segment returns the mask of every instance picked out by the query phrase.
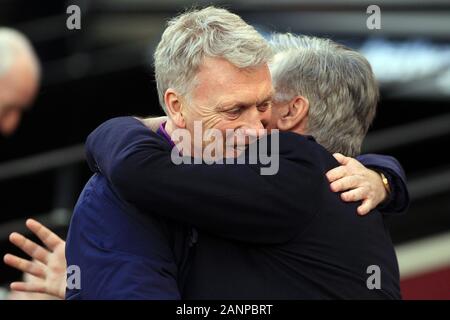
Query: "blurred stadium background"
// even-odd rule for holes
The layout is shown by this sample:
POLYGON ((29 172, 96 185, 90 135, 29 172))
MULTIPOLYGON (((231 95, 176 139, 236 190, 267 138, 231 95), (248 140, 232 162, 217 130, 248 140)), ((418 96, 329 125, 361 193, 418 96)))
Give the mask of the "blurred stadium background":
MULTIPOLYGON (((192 7, 192 1, 176 0, 110 0, 48 1, 0 0, 0 25, 16 28, 29 36, 43 64, 43 85, 34 106, 25 116, 19 129, 11 138, 0 138, 0 245, 2 254, 8 252, 18 253, 7 241, 10 231, 24 231, 25 217, 34 216, 64 236, 74 203, 90 173, 84 161, 83 143, 88 133, 105 120, 118 115, 160 115, 151 65, 151 53, 161 34, 166 20, 184 8, 192 7), (73 3, 82 9, 81 30, 66 29, 66 7, 73 3)), ((407 299, 450 299, 450 164, 448 151, 450 141, 450 0, 416 0, 376 1, 381 10, 381 30, 368 30, 366 26, 366 9, 372 1, 292 0, 230 0, 226 1, 196 1, 197 5, 213 4, 229 8, 264 33, 278 31, 329 37, 362 51, 371 62, 381 85, 382 98, 376 120, 366 140, 364 151, 394 155, 402 163, 409 179, 412 204, 407 214, 389 219, 401 269, 403 296, 407 299)), ((0 268, 0 285, 19 278, 20 274, 2 264, 0 268)))

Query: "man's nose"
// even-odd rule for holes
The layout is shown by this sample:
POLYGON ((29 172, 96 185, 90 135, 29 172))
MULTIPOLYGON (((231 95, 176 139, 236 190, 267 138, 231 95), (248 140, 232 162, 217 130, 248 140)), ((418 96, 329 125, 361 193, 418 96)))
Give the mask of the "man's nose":
POLYGON ((265 112, 259 111, 256 107, 248 111, 245 121, 245 125, 240 128, 244 131, 246 136, 257 138, 265 134, 265 129, 268 124, 268 118, 265 112))
POLYGON ((259 130, 264 129, 268 123, 267 121, 267 117, 264 112, 259 111, 258 108, 255 107, 248 111, 246 122, 248 124, 246 129, 250 129, 259 130))
POLYGON ((270 104, 269 107, 266 109, 262 111, 260 111, 260 121, 264 128, 265 129, 267 128, 271 121, 272 111, 272 107, 270 104))

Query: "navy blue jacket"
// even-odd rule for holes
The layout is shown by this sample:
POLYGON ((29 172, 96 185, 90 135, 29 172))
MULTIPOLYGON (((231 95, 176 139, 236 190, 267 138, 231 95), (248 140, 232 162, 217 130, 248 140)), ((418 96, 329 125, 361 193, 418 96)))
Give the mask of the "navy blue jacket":
MULTIPOLYGON (((88 139, 88 159, 92 168, 104 174, 112 185, 111 192, 120 196, 126 202, 133 203, 140 211, 194 225, 200 230, 200 237, 189 263, 178 280, 184 298, 321 298, 382 297, 399 298, 398 274, 394 252, 380 214, 377 210, 362 218, 355 215, 357 204, 344 204, 337 195, 330 191, 324 173, 338 164, 333 157, 314 141, 292 133, 281 133, 280 138, 280 172, 274 176, 260 176, 258 165, 188 165, 174 166, 170 159, 170 144, 159 136, 150 132, 136 120, 131 118, 120 118, 109 121, 96 130, 88 139), (379 263, 384 273, 382 291, 370 291, 365 287, 366 270, 369 257, 379 263), (335 231, 324 238, 324 231, 331 229, 335 231), (330 288, 324 289, 324 281, 332 283, 330 288), (346 234, 350 240, 340 238, 346 234)), ((405 183, 401 173, 391 180, 400 186, 405 183)), ((115 286, 102 284, 102 290, 109 290, 115 286)), ((140 298, 154 298, 159 296, 149 294, 140 298)), ((406 191, 401 189, 404 199, 408 199, 406 191)), ((174 264, 183 265, 186 261, 182 259, 174 264)), ((133 286, 131 281, 128 286, 131 291, 133 286)), ((109 229, 109 222, 102 226, 109 229)), ((390 170, 398 170, 395 164, 390 170)), ((403 203, 396 208, 405 208, 403 203)), ((68 249, 68 264, 71 255, 68 249)), ((77 215, 76 209, 72 225, 77 215)), ((142 272, 142 277, 150 276, 142 272)), ((114 256, 110 260, 113 266, 114 256)))
POLYGON ((81 289, 67 289, 66 294, 66 299, 76 300, 87 299, 179 299, 180 295, 176 277, 178 270, 183 266, 176 264, 186 259, 182 256, 187 251, 183 227, 173 223, 169 225, 165 220, 155 215, 148 215, 144 216, 136 209, 120 198, 101 174, 94 174, 83 190, 75 207, 66 242, 66 253, 67 265, 76 265, 80 267, 81 273, 81 289))

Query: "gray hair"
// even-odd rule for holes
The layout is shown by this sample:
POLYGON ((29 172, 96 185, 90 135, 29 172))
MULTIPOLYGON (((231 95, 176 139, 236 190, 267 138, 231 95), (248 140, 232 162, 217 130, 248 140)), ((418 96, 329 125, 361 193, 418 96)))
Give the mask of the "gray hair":
POLYGON ((270 67, 276 95, 275 100, 279 102, 288 101, 297 95, 305 96, 310 103, 307 125, 307 133, 313 137, 330 152, 338 152, 350 156, 354 156, 360 153, 362 142, 375 116, 379 95, 378 86, 369 63, 361 54, 331 40, 305 36, 297 36, 290 34, 274 34, 270 41, 276 57, 270 67))
POLYGON ((196 75, 204 57, 216 57, 223 58, 239 68, 249 68, 268 63, 272 56, 272 50, 263 37, 251 26, 242 20, 239 16, 221 8, 209 7, 203 9, 185 12, 169 21, 154 54, 155 75, 160 103, 166 113, 164 95, 167 89, 172 88, 176 90, 182 95, 188 96, 192 88, 196 75))
POLYGON ((37 76, 40 77, 40 66, 39 61, 33 48, 31 44, 27 38, 21 33, 13 29, 2 27, 0 29, 0 77, 1 77, 8 73, 13 65, 16 58, 19 54, 24 54, 28 56, 31 60, 36 68, 37 76))

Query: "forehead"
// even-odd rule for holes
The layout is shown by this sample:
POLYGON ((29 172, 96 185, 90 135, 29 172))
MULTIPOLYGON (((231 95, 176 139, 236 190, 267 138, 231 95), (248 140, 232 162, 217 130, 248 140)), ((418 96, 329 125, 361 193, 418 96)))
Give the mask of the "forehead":
POLYGON ((243 69, 238 68, 226 60, 219 58, 214 58, 206 57, 200 67, 196 77, 196 84, 193 94, 194 98, 203 100, 208 99, 217 99, 223 101, 232 101, 236 100, 242 102, 250 102, 265 98, 272 93, 272 84, 269 70, 267 64, 256 67, 243 69))

